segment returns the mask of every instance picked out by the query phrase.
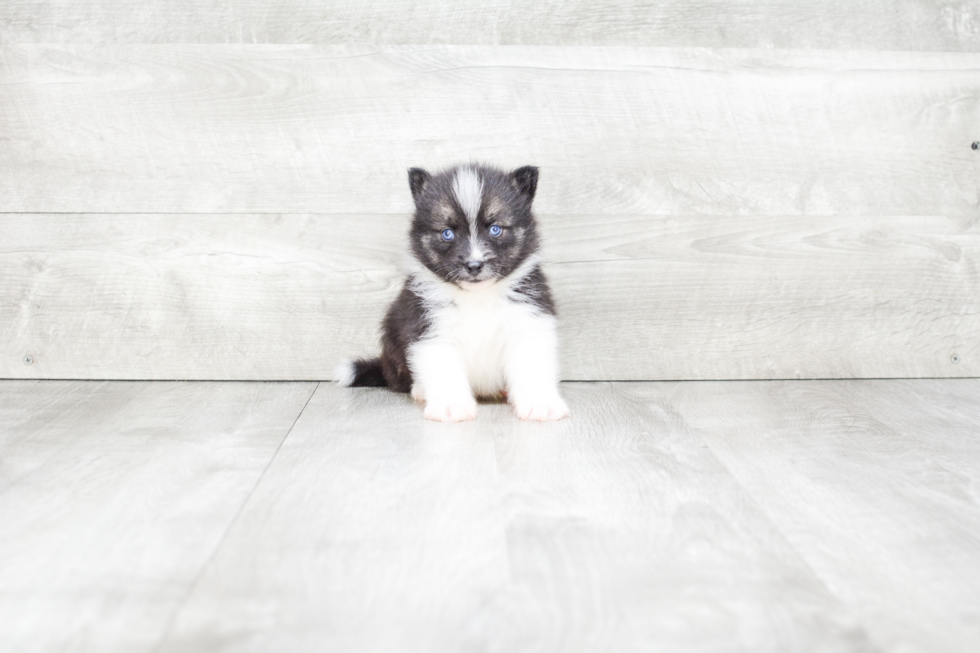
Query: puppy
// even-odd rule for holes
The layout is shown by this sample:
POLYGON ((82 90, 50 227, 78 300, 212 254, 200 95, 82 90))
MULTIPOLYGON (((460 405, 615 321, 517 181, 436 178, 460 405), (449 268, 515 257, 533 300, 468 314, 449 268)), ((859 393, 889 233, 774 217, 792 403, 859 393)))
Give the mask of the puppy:
POLYGON ((382 325, 382 350, 380 358, 344 362, 335 374, 342 386, 386 386, 397 392, 410 392, 416 401, 423 402, 425 419, 454 422, 476 418, 477 397, 506 396, 518 418, 544 421, 564 418, 570 413, 559 393, 558 345, 555 306, 540 264, 538 233, 531 207, 538 181, 538 168, 526 165, 509 173, 494 168, 474 164, 455 167, 435 175, 418 168, 409 169, 409 182, 416 209, 409 234, 413 261, 403 288, 389 309, 382 325))

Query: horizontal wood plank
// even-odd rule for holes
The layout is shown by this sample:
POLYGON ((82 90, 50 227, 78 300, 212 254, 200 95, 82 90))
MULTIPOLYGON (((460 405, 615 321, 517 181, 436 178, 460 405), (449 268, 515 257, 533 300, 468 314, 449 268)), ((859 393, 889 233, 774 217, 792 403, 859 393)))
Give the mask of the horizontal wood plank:
MULTIPOLYGON (((872 217, 571 216, 542 215, 547 271, 554 286, 560 310, 564 379, 850 378, 980 376, 980 223, 972 219, 919 216, 872 217)), ((408 219, 406 215, 110 215, 0 214, 0 377, 17 378, 328 379, 339 358, 377 353, 378 325, 388 304, 400 287, 408 219)))
POLYGON ((315 388, 315 384, 208 384, 3 381, 0 386, 0 639, 6 651, 101 651, 125 653, 153 651, 167 629, 170 618, 208 562, 315 388))
POLYGON ((164 0, 8 0, 0 6, 0 43, 292 43, 333 44, 354 42, 384 44, 635 45, 719 47, 843 48, 894 50, 977 50, 980 46, 980 7, 974 1, 947 3, 931 0, 904 0, 896 4, 871 0, 830 0, 813 4, 789 0, 736 1, 728 0, 619 0, 615 3, 580 0, 511 0, 487 4, 456 0, 387 0, 380 2, 277 0, 220 0, 203 3, 175 3, 164 0))
POLYGON ((438 167, 474 159, 511 167, 531 163, 543 168, 537 208, 544 214, 737 215, 977 215, 977 117, 980 113, 980 54, 848 51, 713 50, 630 47, 473 46, 469 47, 216 45, 5 45, 0 47, 0 210, 18 212, 234 212, 399 213, 411 208, 405 177, 408 166, 438 167))

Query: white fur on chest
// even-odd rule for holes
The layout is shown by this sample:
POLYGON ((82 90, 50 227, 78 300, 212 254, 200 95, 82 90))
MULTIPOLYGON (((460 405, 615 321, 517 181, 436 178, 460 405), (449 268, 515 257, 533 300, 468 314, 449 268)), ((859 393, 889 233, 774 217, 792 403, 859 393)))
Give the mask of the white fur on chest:
POLYGON ((478 396, 493 396, 510 390, 524 378, 537 377, 557 382, 557 331, 554 317, 540 312, 533 306, 521 300, 512 288, 526 272, 521 270, 510 278, 493 283, 469 284, 464 288, 435 279, 423 273, 416 276, 413 288, 421 297, 426 307, 431 324, 425 338, 409 347, 409 361, 418 387, 417 394, 426 394, 433 386, 466 381, 471 392, 478 396), (523 366, 514 360, 529 346, 546 350, 523 366))
POLYGON ((451 342, 460 352, 471 389, 479 396, 491 396, 506 390, 505 358, 513 340, 518 338, 531 327, 547 328, 545 323, 554 321, 552 317, 539 314, 531 305, 513 301, 507 297, 506 287, 498 283, 489 287, 469 290, 456 289, 452 303, 433 312, 430 316, 432 320, 432 338, 451 342))

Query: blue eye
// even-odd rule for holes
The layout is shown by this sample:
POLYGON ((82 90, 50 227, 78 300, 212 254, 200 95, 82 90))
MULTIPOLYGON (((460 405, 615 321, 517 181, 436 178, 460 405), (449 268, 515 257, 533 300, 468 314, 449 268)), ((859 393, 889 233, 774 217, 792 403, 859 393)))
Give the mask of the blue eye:
POLYGON ((495 224, 490 226, 489 231, 490 235, 495 237, 500 236, 502 232, 502 228, 498 225, 495 224))
POLYGON ((454 233, 451 229, 445 229, 442 233, 442 237, 445 241, 449 241, 453 240, 455 234, 454 233))

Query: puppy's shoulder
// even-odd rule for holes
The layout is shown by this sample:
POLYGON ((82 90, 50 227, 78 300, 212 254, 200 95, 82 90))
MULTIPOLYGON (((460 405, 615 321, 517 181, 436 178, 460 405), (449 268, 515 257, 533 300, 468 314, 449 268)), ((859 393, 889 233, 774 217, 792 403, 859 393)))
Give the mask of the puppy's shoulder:
POLYGON ((556 308, 546 276, 539 265, 535 264, 529 271, 511 284, 510 293, 514 300, 529 305, 544 315, 556 316, 556 308))
POLYGON ((389 334, 398 334, 400 340, 407 343, 422 339, 431 326, 431 318, 424 299, 410 283, 406 282, 398 295, 389 307, 383 323, 383 330, 389 334))

